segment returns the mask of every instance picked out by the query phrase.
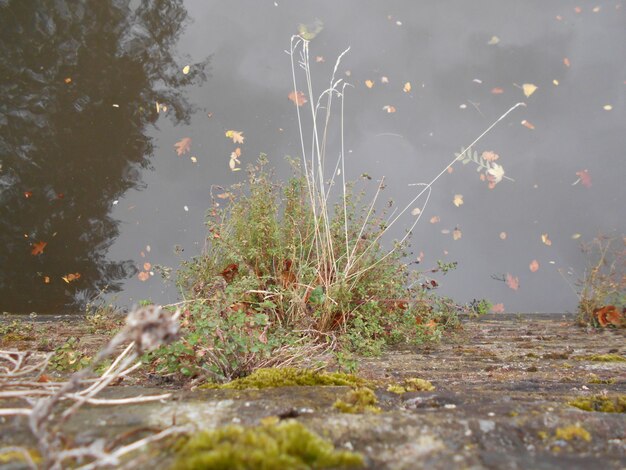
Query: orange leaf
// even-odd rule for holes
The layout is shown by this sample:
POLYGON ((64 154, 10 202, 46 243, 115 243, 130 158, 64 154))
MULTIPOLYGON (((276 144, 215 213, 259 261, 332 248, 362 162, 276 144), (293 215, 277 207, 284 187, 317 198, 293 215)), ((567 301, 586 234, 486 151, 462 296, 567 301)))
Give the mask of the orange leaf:
POLYGON ((519 281, 518 277, 515 277, 508 273, 506 275, 506 285, 513 290, 518 290, 519 286, 519 281))
POLYGON ((366 87, 371 89, 374 85, 374 82, 371 80, 365 80, 365 83, 366 87))
POLYGON ((504 90, 502 88, 496 87, 491 90, 492 95, 493 94, 503 94, 504 92, 504 90))
POLYGON ((226 137, 232 139, 234 143, 236 143, 243 144, 245 138, 242 131, 228 130, 225 134, 226 137))
POLYGON ((180 156, 190 151, 190 150, 192 139, 188 137, 183 137, 180 141, 176 142, 174 146, 176 150, 177 155, 180 156))
POLYGON ((303 92, 299 91, 291 91, 288 96, 288 99, 292 101, 295 105, 300 106, 302 106, 309 101, 307 99, 303 92))
POLYGON ((144 262, 143 268, 145 271, 149 271, 151 268, 151 263, 147 262, 145 264, 144 262))
POLYGON ((139 273, 138 274, 138 279, 143 282, 147 281, 150 277, 150 274, 147 272, 143 271, 139 273))
POLYGON ((24 192, 24 196, 25 198, 29 198, 34 194, 30 191, 26 191, 24 192))
POLYGON ((430 223, 433 224, 440 222, 440 217, 438 216, 433 216, 432 218, 431 216, 430 223))
POLYGON ((69 283, 79 279, 81 276, 81 274, 79 273, 71 273, 64 276, 61 278, 67 283, 69 283))
POLYGON ((529 268, 531 272, 536 272, 539 268, 539 264, 537 260, 534 260, 530 263, 529 268))
POLYGON ((524 127, 525 127, 532 130, 535 129, 535 126, 530 122, 526 120, 521 121, 521 123, 524 127))
POLYGON ((43 254, 44 250, 44 249, 47 245, 47 242, 40 241, 40 242, 33 243, 32 246, 31 255, 38 255, 43 254))
POLYGON ((570 61, 566 56, 563 60, 564 65, 569 68, 571 65, 570 61))

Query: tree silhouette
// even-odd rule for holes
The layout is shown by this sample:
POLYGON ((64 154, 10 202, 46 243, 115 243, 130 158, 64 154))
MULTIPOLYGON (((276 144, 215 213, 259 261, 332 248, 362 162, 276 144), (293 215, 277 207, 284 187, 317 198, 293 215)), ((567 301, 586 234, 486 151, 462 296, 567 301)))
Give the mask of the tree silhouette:
POLYGON ((140 185, 140 169, 148 166, 153 144, 145 132, 158 118, 155 102, 167 104, 173 120, 188 121, 191 108, 180 90, 185 86, 205 80, 209 58, 193 66, 185 76, 173 56, 176 42, 188 18, 181 0, 145 0, 133 8, 130 0, 88 0, 80 3, 51 0, 15 0, 0 3, 0 202, 0 310, 12 312, 58 312, 77 308, 80 302, 105 288, 110 292, 119 289, 120 280, 135 273, 131 261, 112 263, 105 260, 107 249, 118 234, 117 222, 108 215, 113 201, 129 189, 140 185), (33 243, 47 242, 42 254, 32 255, 33 243), (69 273, 79 273, 81 278, 67 283, 61 278, 69 273))

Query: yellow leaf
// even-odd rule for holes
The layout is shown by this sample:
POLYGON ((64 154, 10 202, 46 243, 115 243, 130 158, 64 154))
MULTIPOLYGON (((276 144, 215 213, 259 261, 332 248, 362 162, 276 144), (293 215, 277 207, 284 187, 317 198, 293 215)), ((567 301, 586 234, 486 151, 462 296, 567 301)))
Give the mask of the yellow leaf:
POLYGON ((456 207, 460 207, 464 202, 463 199, 463 195, 459 194, 455 194, 454 196, 453 203, 456 207))
POLYGON ((608 105, 608 104, 603 106, 603 109, 607 111, 611 111, 613 109, 612 105, 608 105))
POLYGON ((530 97, 537 89, 537 86, 533 84, 527 83, 526 83, 522 85, 523 91, 526 97, 530 97))
POLYGON ((188 65, 184 66, 182 71, 185 75, 189 73, 190 69, 190 67, 191 66, 188 65))
POLYGON ((243 144, 244 142, 245 137, 243 135, 242 131, 228 130, 225 134, 226 137, 232 139, 234 143, 236 143, 243 144))
POLYGON ((366 87, 371 89, 374 85, 374 82, 371 80, 365 80, 365 83, 366 87))
POLYGON ((549 246, 551 246, 552 243, 548 236, 548 234, 542 234, 541 237, 542 242, 546 245, 549 246))
POLYGON ((410 82, 406 82, 404 85, 403 90, 404 92, 409 93, 411 90, 411 86, 410 82))
POLYGON ((557 86, 559 85, 559 81, 555 79, 554 78, 553 83, 556 87, 557 86))
POLYGON ((496 36, 492 36, 490 40, 489 40, 487 44, 490 45, 495 45, 499 43, 500 41, 500 39, 496 36))
POLYGON ((575 240, 580 238, 581 236, 581 234, 580 233, 576 233, 572 235, 571 238, 575 240))

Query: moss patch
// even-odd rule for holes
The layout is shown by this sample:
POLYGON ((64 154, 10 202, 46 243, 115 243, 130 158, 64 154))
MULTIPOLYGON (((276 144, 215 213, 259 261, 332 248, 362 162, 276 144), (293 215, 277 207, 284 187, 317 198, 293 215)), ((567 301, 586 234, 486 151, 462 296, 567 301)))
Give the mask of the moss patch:
POLYGON ((568 402, 568 404, 584 411, 588 411, 616 413, 626 413, 626 395, 623 395, 611 397, 597 395, 595 396, 578 398, 568 402))
POLYGON ((576 359, 580 360, 584 360, 598 362, 626 362, 626 357, 618 354, 596 354, 594 355, 583 356, 576 359))
POLYGON ((247 429, 239 426, 229 426, 210 431, 204 431, 196 434, 184 443, 178 451, 178 456, 172 468, 182 470, 203 469, 282 469, 336 468, 359 467, 363 465, 363 458, 358 454, 346 451, 339 451, 334 448, 333 444, 310 431, 303 425, 295 421, 285 421, 277 424, 269 424, 247 429))
POLYGON ((589 442, 592 440, 591 434, 587 430, 582 427, 578 425, 572 425, 568 426, 562 427, 556 429, 555 434, 555 438, 570 441, 574 439, 580 439, 589 442))
POLYGON ((417 378, 407 378, 400 384, 392 384, 388 386, 387 391, 398 394, 409 392, 418 391, 431 391, 436 390, 432 383, 426 380, 417 378))
POLYGON ((344 399, 338 399, 333 406, 343 413, 363 413, 367 412, 374 413, 378 413, 382 410, 377 406, 378 401, 374 391, 366 387, 361 387, 347 393, 344 399))
POLYGON ((243 390, 246 389, 259 389, 292 386, 361 386, 366 385, 366 381, 354 375, 337 372, 333 373, 291 368, 266 368, 258 369, 247 377, 236 379, 223 385, 213 384, 206 384, 200 388, 217 388, 243 390))

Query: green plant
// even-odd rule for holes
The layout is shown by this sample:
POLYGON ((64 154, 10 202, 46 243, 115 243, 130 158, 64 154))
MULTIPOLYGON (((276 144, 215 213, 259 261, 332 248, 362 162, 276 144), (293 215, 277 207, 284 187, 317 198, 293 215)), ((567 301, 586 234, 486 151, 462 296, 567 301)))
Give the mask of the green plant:
POLYGON ((79 340, 75 337, 70 337, 60 346, 55 349, 54 354, 51 358, 49 364, 50 368, 60 372, 76 371, 89 365, 91 358, 77 348, 79 348, 79 340))
POLYGON ((485 299, 473 299, 468 306, 468 311, 471 316, 476 317, 484 315, 490 312, 493 306, 492 303, 485 299))

